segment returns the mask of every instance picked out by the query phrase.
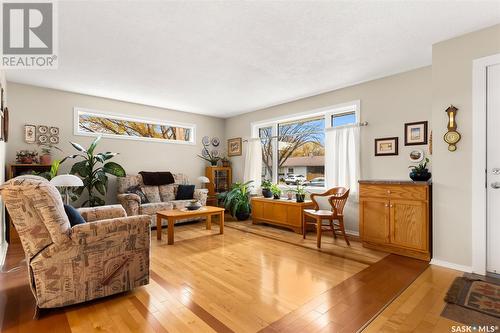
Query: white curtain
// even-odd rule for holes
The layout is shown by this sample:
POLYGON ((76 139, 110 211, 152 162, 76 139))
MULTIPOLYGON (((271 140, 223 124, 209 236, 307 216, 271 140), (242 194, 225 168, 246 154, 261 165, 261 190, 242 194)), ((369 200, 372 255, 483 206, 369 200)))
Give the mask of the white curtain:
POLYGON ((243 181, 246 182, 252 180, 254 181, 253 186, 253 192, 256 193, 260 188, 261 183, 262 163, 262 155, 261 140, 258 138, 249 139, 246 145, 245 160, 244 168, 243 181))
POLYGON ((328 188, 339 186, 350 188, 350 196, 358 192, 358 182, 360 174, 359 147, 359 134, 360 128, 356 126, 352 127, 338 128, 327 129, 326 133, 326 147, 328 147, 325 153, 325 176, 328 188))

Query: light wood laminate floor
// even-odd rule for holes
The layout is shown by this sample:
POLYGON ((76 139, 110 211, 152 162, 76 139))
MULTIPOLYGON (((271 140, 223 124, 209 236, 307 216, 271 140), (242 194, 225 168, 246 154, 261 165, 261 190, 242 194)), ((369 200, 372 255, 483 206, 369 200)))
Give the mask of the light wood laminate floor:
MULTIPOLYGON (((355 332, 412 282, 427 266, 424 262, 398 256, 382 254, 377 262, 373 258, 373 253, 367 256, 374 263, 368 264, 355 243, 353 247, 354 260, 325 253, 227 227, 224 235, 219 235, 217 229, 206 231, 203 223, 176 226, 176 244, 168 247, 166 240, 158 241, 152 232, 151 284, 127 293, 62 309, 44 311, 40 320, 31 320, 34 302, 28 284, 25 268, 9 274, 0 274, 0 326, 3 332, 248 332, 355 332)), ((20 246, 9 248, 7 266, 14 266, 22 256, 20 246)), ((371 325, 389 325, 376 321, 371 325)))

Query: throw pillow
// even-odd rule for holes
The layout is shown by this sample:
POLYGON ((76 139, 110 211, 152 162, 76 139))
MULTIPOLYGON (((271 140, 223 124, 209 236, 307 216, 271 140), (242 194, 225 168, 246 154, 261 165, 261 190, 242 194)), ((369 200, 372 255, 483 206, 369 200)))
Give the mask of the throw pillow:
POLYGON ((137 194, 140 198, 141 204, 145 204, 150 202, 149 201, 145 194, 141 189, 140 185, 135 185, 137 186, 132 186, 127 189, 126 193, 132 193, 137 194))
POLYGON ((195 185, 179 185, 177 190, 176 199, 177 200, 186 200, 193 199, 194 195, 195 185))
POLYGON ((159 186, 160 197, 161 197, 162 202, 167 202, 175 200, 176 195, 175 193, 176 185, 171 184, 169 185, 163 185, 159 186))
POLYGON ((173 176, 170 172, 150 172, 142 171, 138 173, 142 176, 142 177, 144 185, 152 186, 156 186, 172 184, 176 181, 175 180, 173 176))
POLYGON ((69 205, 64 204, 64 209, 70 223, 71 227, 75 226, 76 225, 86 223, 81 214, 73 207, 69 205))
POLYGON ((158 186, 150 186, 144 185, 140 187, 142 191, 145 195, 149 202, 150 203, 156 203, 161 202, 161 200, 158 186))

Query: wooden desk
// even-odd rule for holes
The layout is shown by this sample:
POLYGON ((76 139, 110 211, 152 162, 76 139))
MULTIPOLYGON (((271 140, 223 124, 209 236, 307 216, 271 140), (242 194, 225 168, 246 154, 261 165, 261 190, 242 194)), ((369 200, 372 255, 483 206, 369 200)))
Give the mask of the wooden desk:
POLYGON ((157 239, 161 241, 162 225, 162 219, 167 219, 168 223, 168 245, 174 244, 174 229, 175 221, 181 219, 191 218, 198 217, 206 217, 206 229, 209 230, 211 229, 211 221, 213 215, 219 216, 219 226, 220 234, 224 234, 224 213, 225 209, 217 207, 210 206, 206 206, 199 209, 200 210, 191 211, 184 209, 179 209, 158 211, 156 214, 157 218, 157 239))
POLYGON ((313 208, 314 204, 311 200, 307 200, 301 203, 298 203, 294 200, 280 199, 276 199, 260 197, 254 197, 251 199, 252 209, 252 223, 255 224, 267 223, 284 227, 291 229, 297 233, 302 234, 302 230, 303 210, 307 208, 313 208))

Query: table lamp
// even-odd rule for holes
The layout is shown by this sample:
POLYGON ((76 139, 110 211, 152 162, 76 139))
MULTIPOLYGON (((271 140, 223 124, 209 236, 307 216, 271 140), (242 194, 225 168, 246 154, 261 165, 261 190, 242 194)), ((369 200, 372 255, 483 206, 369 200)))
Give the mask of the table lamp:
POLYGON ((82 180, 78 177, 74 175, 69 174, 65 174, 63 175, 59 175, 55 177, 50 180, 50 183, 57 187, 62 187, 64 191, 64 198, 65 204, 69 205, 69 188, 72 187, 79 187, 84 185, 82 180))
POLYGON ((200 183, 202 184, 202 188, 204 189, 206 188, 206 184, 210 183, 210 181, 207 177, 203 176, 201 176, 197 178, 200 183))

